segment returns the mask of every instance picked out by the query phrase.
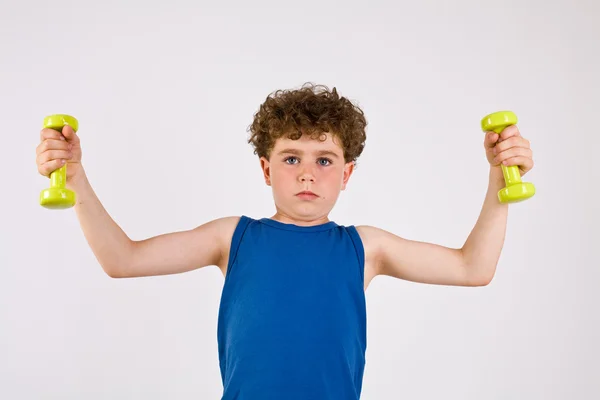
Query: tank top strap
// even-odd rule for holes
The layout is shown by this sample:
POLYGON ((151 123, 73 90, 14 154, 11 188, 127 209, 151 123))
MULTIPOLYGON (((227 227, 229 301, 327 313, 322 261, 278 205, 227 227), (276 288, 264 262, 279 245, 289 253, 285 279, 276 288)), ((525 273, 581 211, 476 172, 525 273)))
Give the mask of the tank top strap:
POLYGON ((240 218, 232 236, 230 247, 228 264, 227 269, 228 272, 234 264, 238 251, 240 245, 245 232, 250 223, 254 220, 253 219, 242 214, 240 218))
POLYGON ((358 260, 359 268, 360 279, 364 282, 364 275, 365 257, 364 246, 359 234, 355 226, 351 225, 345 227, 346 231, 349 235, 353 243, 356 254, 358 260))

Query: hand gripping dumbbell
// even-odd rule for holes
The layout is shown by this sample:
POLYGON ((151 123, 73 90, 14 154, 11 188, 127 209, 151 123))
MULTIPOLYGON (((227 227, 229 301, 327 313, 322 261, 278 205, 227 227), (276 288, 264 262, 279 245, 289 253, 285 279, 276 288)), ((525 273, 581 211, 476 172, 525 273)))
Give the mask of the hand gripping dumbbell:
MULTIPOLYGON (((498 198, 501 203, 513 203, 523 201, 531 197, 535 194, 535 188, 532 183, 522 182, 520 172, 518 166, 506 166, 502 163, 501 166, 506 186, 498 191, 498 198)), ((507 127, 517 123, 517 118, 516 114, 510 111, 499 111, 485 116, 481 121, 481 127, 484 132, 494 131, 495 133, 499 134, 507 127)))
MULTIPOLYGON (((74 192, 66 188, 67 173, 66 175, 67 162, 64 165, 50 174, 50 187, 43 190, 40 194, 40 205, 49 209, 65 209, 74 206, 76 201, 76 196, 74 192)), ((49 115, 43 120, 43 127, 56 130, 62 132, 63 127, 67 125, 71 126, 75 132, 78 130, 78 123, 77 119, 71 116, 63 114, 49 115)))

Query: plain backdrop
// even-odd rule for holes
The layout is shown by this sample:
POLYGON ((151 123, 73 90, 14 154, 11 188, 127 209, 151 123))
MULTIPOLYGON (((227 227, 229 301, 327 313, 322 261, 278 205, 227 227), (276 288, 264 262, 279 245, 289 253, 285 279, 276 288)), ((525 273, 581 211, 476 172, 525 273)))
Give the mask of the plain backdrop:
POLYGON ((600 278, 598 256, 598 148, 600 45, 600 4, 595 1, 349 1, 154 2, 148 1, 2 1, 0 11, 0 113, 2 124, 2 183, 0 194, 0 399, 218 399, 222 392, 218 364, 216 325, 223 278, 216 266, 171 276, 118 280, 106 276, 86 243, 73 210, 51 211, 38 206, 39 192, 50 183, 36 171, 35 158, 43 116, 66 112, 79 118, 84 164, 92 184, 107 210, 133 240, 192 227, 226 215, 272 216, 274 209, 270 188, 265 185, 246 130, 260 104, 273 90, 295 88, 308 81, 333 87, 364 109, 369 122, 367 144, 357 169, 330 217, 340 224, 371 224, 411 239, 460 247, 475 223, 487 188, 488 169, 479 122, 489 112, 508 109, 518 114, 521 133, 531 141, 536 167, 523 178, 536 184, 536 197, 511 206, 504 249, 492 285, 479 288, 442 287, 377 276, 368 289, 368 347, 362 399, 599 399, 600 395, 600 278))

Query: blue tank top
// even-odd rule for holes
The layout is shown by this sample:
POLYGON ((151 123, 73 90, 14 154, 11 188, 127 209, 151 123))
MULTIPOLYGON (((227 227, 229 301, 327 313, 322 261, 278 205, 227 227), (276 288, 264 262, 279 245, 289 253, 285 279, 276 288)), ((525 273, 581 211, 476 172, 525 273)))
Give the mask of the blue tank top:
POLYGON ((233 234, 228 265, 220 302, 217 334, 220 369, 223 386, 222 400, 339 400, 360 399, 365 362, 366 342, 366 305, 364 289, 364 248, 355 226, 343 227, 332 221, 320 225, 307 227, 284 223, 267 218, 258 219, 242 216, 233 234))

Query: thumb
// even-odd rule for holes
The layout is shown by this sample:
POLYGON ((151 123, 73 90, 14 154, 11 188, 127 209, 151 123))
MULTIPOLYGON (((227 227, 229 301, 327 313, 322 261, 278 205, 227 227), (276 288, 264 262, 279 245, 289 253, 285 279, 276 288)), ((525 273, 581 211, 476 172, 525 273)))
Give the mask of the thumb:
POLYGON ((486 133, 486 134, 484 142, 484 146, 486 149, 490 149, 494 147, 497 142, 499 138, 498 134, 492 131, 490 131, 486 133))
POLYGON ((65 125, 62 130, 62 135, 66 138, 68 142, 77 142, 78 138, 74 130, 71 126, 67 125, 65 125))

